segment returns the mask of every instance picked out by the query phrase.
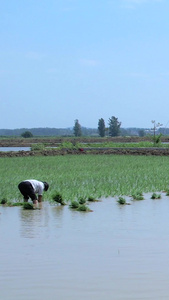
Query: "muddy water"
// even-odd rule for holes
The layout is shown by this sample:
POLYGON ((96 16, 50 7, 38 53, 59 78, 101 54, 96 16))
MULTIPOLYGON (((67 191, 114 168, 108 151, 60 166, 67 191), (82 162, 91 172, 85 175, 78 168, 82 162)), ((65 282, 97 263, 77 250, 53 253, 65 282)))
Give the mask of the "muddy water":
POLYGON ((149 194, 144 201, 130 201, 132 205, 119 206, 115 199, 105 199, 101 202, 89 205, 94 211, 90 213, 73 212, 67 207, 52 206, 44 202, 43 210, 27 211, 17 207, 13 208, 0 208, 0 300, 44 300, 48 299, 71 300, 145 300, 150 299, 154 300, 169 299, 169 286, 168 282, 169 274, 169 197, 163 195, 161 200, 151 200, 149 194))

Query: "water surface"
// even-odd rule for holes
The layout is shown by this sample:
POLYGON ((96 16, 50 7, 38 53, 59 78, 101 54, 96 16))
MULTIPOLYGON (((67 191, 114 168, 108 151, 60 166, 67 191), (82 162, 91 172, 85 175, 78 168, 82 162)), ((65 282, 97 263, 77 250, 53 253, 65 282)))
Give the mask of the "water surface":
POLYGON ((169 287, 168 283, 169 271, 169 197, 163 195, 161 200, 151 200, 148 194, 145 201, 130 201, 131 205, 121 206, 117 204, 117 199, 111 198, 89 205, 93 212, 89 213, 82 213, 70 210, 68 206, 62 207, 44 203, 42 210, 27 211, 17 207, 0 207, 0 299, 9 300, 44 300, 48 299, 53 300, 57 299, 62 300, 144 300, 150 299, 155 300, 169 300, 169 287))
POLYGON ((13 151, 30 151, 30 147, 0 147, 0 151, 4 152, 13 151))

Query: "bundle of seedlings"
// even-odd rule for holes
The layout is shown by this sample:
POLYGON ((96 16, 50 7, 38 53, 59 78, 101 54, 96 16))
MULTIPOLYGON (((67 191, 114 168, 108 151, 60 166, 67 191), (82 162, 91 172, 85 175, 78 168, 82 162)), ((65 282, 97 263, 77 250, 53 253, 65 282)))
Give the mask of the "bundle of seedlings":
POLYGON ((77 209, 77 211, 86 212, 93 211, 91 210, 90 210, 88 206, 84 204, 83 204, 79 205, 79 207, 77 209))
POLYGON ((63 199, 62 195, 58 192, 55 192, 52 197, 53 200, 58 203, 62 205, 66 205, 66 204, 63 199))
POLYGON ((153 193, 151 197, 151 199, 161 199, 161 194, 153 193))
POLYGON ((120 196, 121 197, 119 197, 117 202, 122 205, 126 204, 126 199, 120 196))
POLYGON ((70 202, 72 203, 70 205, 69 207, 78 211, 87 212, 91 211, 87 205, 86 204, 85 205, 86 201, 84 198, 80 198, 79 201, 74 200, 70 202))
POLYGON ((75 200, 71 201, 71 204, 68 206, 73 209, 77 209, 79 206, 79 202, 75 200))
POLYGON ((79 204, 82 205, 86 203, 86 199, 82 197, 79 199, 79 204))
POLYGON ((98 200, 91 196, 89 196, 87 200, 87 201, 92 202, 99 202, 101 200, 98 200))
POLYGON ((7 200, 8 199, 4 198, 0 201, 0 205, 1 203, 3 205, 7 203, 7 200))
POLYGON ((33 204, 28 202, 24 202, 23 205, 23 209, 32 210, 34 209, 33 204))
POLYGON ((144 196, 143 196, 142 192, 135 192, 137 193, 133 194, 132 195, 133 200, 144 200, 144 196))

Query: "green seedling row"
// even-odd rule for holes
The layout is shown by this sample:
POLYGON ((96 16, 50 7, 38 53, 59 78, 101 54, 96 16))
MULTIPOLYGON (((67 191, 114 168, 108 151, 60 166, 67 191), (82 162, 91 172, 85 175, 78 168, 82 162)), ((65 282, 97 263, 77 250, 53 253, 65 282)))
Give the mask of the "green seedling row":
POLYGON ((101 155, 86 155, 82 156, 70 155, 54 156, 22 157, 0 158, 1 171, 0 190, 0 199, 6 199, 9 201, 21 201, 22 198, 17 187, 20 181, 31 178, 49 182, 50 188, 44 195, 44 200, 53 201, 52 197, 56 192, 63 196, 63 200, 67 203, 71 203, 71 201, 81 198, 101 199, 102 197, 130 195, 137 195, 139 191, 143 193, 152 192, 156 192, 164 190, 169 190, 169 157, 159 156, 135 156, 101 155))

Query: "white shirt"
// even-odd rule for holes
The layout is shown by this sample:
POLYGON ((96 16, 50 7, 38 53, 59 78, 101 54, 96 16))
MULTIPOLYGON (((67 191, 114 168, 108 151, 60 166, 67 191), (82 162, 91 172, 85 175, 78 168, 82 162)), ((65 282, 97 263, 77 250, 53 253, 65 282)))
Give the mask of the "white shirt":
POLYGON ((44 183, 40 181, 32 179, 28 179, 30 180, 24 180, 30 182, 34 190, 34 192, 38 194, 38 195, 42 195, 43 193, 44 187, 44 183))

